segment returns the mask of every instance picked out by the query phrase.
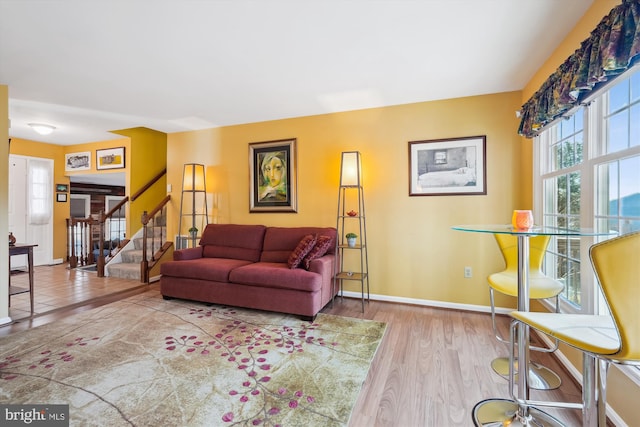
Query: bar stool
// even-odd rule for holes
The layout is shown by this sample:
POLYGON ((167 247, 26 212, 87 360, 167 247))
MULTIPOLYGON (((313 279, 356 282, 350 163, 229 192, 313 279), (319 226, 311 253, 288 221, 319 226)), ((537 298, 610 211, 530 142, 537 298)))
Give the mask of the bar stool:
POLYGON ((640 302, 640 264, 637 260, 640 249, 640 232, 634 232, 593 245, 590 249, 589 256, 611 315, 590 315, 547 313, 514 311, 510 314, 514 319, 511 329, 511 336, 515 336, 514 331, 522 323, 534 328, 583 352, 583 376, 582 403, 576 403, 523 400, 514 397, 514 376, 510 374, 510 390, 512 398, 520 403, 530 405, 582 409, 584 427, 606 426, 606 382, 609 363, 614 363, 640 366, 640 311, 637 307, 640 302))
MULTIPOLYGON (((493 234, 503 256, 506 266, 503 271, 492 274, 488 277, 492 322, 494 334, 497 340, 506 344, 511 341, 501 336, 497 328, 494 295, 495 291, 514 297, 518 296, 518 256, 517 237, 506 234, 493 234)), ((559 311, 558 297, 565 287, 562 283, 544 274, 541 269, 545 253, 551 236, 541 235, 529 237, 529 299, 542 299, 555 298, 556 313, 559 311)), ((554 389, 560 386, 561 380, 558 375, 549 369, 537 363, 530 362, 529 373, 530 379, 529 383, 531 388, 545 390, 554 389)), ((494 371, 506 379, 510 371, 510 365, 509 358, 499 358, 492 361, 492 367, 494 371)), ((530 350, 550 353, 556 350, 558 346, 557 339, 551 348, 530 346, 530 350)))

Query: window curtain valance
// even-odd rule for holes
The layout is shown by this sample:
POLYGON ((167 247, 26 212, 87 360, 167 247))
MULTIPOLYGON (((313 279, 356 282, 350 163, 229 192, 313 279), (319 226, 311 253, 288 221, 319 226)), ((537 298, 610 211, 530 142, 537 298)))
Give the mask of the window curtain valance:
POLYGON ((573 53, 547 80, 535 94, 522 106, 519 134, 528 138, 536 137, 545 126, 578 105, 590 94, 602 84, 632 67, 640 58, 640 0, 623 0, 622 4, 614 8, 598 25, 589 38, 583 41, 580 48, 573 53))

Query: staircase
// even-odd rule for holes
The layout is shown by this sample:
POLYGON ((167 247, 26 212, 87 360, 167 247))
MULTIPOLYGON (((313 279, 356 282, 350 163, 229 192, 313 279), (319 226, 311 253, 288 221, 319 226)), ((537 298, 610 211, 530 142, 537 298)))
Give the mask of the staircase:
MULTIPOLYGON (((106 264, 105 275, 115 277, 141 281, 141 263, 143 260, 143 251, 142 249, 143 241, 141 229, 130 241, 127 245, 123 248, 106 264)), ((148 256, 155 253, 162 248, 163 241, 166 241, 166 227, 152 227, 155 239, 148 235, 147 252, 148 256)))

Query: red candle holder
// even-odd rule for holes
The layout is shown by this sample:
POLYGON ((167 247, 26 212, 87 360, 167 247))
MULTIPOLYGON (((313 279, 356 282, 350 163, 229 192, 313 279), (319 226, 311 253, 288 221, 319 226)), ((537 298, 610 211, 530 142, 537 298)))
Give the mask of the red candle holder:
POLYGON ((527 230, 533 227, 534 223, 532 211, 530 210, 514 210, 512 217, 512 224, 515 229, 523 230, 527 230))

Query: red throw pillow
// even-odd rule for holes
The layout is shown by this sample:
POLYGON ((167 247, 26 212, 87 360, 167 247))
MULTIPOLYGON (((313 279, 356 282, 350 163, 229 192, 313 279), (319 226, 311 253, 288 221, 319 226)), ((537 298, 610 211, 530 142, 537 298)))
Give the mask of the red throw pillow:
POLYGON ((317 240, 314 246, 311 250, 305 257, 302 263, 305 269, 309 269, 311 261, 314 259, 321 257, 326 254, 326 253, 333 244, 333 238, 329 236, 320 235, 317 240))
POLYGON ((288 267, 291 269, 298 267, 304 258, 314 246, 316 241, 316 236, 311 234, 303 237, 297 246, 290 255, 288 259, 288 267))

